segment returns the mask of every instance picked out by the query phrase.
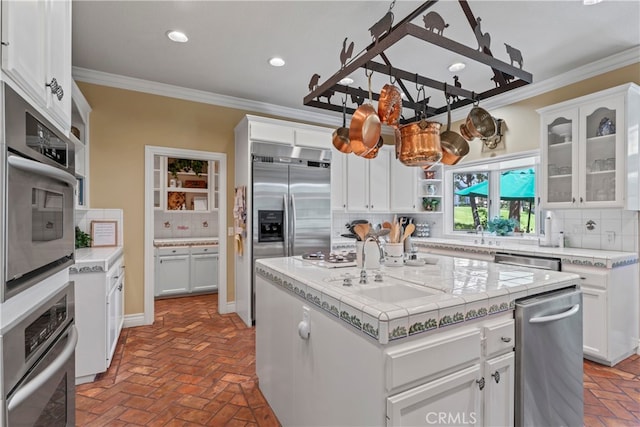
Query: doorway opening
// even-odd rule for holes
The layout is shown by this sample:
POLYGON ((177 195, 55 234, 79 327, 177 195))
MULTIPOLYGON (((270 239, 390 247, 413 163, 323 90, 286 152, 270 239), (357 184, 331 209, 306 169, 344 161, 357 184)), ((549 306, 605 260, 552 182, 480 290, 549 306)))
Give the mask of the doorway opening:
POLYGON ((144 324, 152 324, 154 319, 154 297, 180 293, 180 289, 160 291, 156 286, 156 248, 153 241, 191 241, 207 243, 217 242, 217 254, 203 252, 207 245, 192 246, 182 257, 183 264, 173 262, 180 269, 176 270, 175 283, 185 286, 184 293, 212 291, 213 287, 202 289, 201 278, 213 274, 217 276, 218 308, 220 313, 227 313, 226 296, 227 292, 226 213, 226 154, 220 153, 152 146, 145 146, 145 220, 144 259, 144 324), (191 257, 195 268, 190 267, 191 257))

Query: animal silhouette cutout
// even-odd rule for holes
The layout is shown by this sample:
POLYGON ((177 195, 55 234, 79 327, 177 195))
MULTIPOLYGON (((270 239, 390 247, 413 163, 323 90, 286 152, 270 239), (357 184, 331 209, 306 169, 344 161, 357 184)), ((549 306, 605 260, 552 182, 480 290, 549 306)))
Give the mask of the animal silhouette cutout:
MULTIPOLYGON (((454 86, 458 88, 462 88, 462 86, 460 82, 459 81, 459 77, 456 75, 454 75, 453 78, 454 82, 454 86)), ((460 98, 456 95, 451 95, 452 101, 453 102, 457 102, 459 99, 460 98)))
MULTIPOLYGON (((515 77, 506 73, 502 73, 503 76, 507 84, 511 82, 514 78, 515 77)), ((494 81, 496 87, 498 87, 499 86, 499 82, 494 75, 490 80, 494 81)))
POLYGON ((520 50, 517 49, 505 43, 506 50, 509 56, 511 61, 511 65, 513 66, 514 62, 518 63, 520 69, 522 69, 523 65, 523 58, 520 50))
POLYGON ((377 22, 369 29, 373 40, 377 44, 379 38, 385 33, 390 31, 393 21, 394 16, 392 12, 389 11, 377 22))
POLYGON ((322 94, 317 96, 318 101, 323 97, 327 99, 327 103, 331 103, 330 102, 331 97, 335 94, 335 91, 331 90, 332 91, 328 91, 322 94))
POLYGON ((482 33, 481 26, 481 19, 479 16, 476 20, 477 25, 474 30, 474 33, 478 43, 478 50, 482 52, 485 47, 488 51, 490 48, 490 33, 482 33))
POLYGON ((434 12, 430 12, 423 16, 423 21, 426 29, 434 32, 439 35, 443 35, 443 30, 449 26, 438 13, 434 12))
MULTIPOLYGON (((355 94, 352 93, 350 96, 351 100, 351 102, 359 106, 364 102, 364 98, 355 94)), ((363 90, 361 89, 363 88, 359 87, 360 90, 363 90)))
POLYGON ((311 78, 308 88, 309 88, 309 91, 313 91, 318 85, 320 77, 321 77, 319 74, 315 73, 311 78))
POLYGON ((345 38, 343 42, 343 46, 340 55, 341 68, 344 68, 348 60, 352 57, 354 46, 354 42, 352 41, 347 48, 347 42, 348 38, 345 38))

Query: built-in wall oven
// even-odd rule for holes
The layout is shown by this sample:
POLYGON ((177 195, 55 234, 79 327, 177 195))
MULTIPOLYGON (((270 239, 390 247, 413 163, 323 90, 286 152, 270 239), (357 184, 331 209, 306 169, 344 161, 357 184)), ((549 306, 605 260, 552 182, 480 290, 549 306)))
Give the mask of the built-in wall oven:
POLYGON ((0 297, 3 302, 45 278, 73 264, 75 235, 74 226, 74 189, 76 182, 74 175, 74 146, 69 140, 5 83, 2 87, 4 106, 4 125, 6 188, 4 203, 5 208, 3 225, 4 237, 5 269, 0 297))
POLYGON ((30 310, 2 334, 2 365, 5 426, 66 427, 75 425, 75 348, 78 336, 74 324, 74 289, 73 282, 69 282, 66 286, 30 310))

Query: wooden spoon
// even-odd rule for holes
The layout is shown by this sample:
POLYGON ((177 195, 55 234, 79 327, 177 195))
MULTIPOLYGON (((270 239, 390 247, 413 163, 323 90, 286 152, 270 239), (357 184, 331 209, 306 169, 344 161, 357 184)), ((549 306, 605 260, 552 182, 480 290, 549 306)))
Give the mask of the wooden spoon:
POLYGON ((360 241, 364 241, 370 230, 370 228, 369 224, 356 224, 354 227, 354 231, 356 235, 358 235, 360 241))
POLYGON ((390 222, 386 221, 382 224, 383 229, 391 229, 392 227, 390 222))
POLYGON ((402 239, 403 243, 415 230, 415 226, 412 222, 405 227, 404 232, 402 239))

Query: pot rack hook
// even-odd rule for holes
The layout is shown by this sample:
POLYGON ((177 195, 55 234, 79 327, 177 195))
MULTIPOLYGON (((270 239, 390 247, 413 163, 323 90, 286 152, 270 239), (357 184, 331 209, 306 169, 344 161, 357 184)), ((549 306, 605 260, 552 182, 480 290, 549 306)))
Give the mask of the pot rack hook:
POLYGON ((391 11, 395 5, 396 1, 397 0, 393 0, 391 3, 388 11, 391 12, 391 11))
POLYGON ((369 78, 373 75, 374 71, 372 70, 371 70, 370 74, 368 69, 365 65, 365 74, 367 78, 369 78))
MULTIPOLYGON (((415 80, 414 81, 416 89, 417 91, 418 89, 418 94, 419 96, 420 88, 418 84, 418 75, 416 72, 415 76, 415 80)), ((422 87, 423 89, 423 86, 422 87)))
POLYGON ((447 84, 448 83, 444 82, 444 86, 443 90, 445 98, 447 101, 448 103, 449 96, 447 88, 447 84))
POLYGON ((480 101, 478 94, 472 91, 472 96, 473 106, 478 106, 480 101))
POLYGON ((395 75, 391 75, 390 73, 389 77, 390 83, 391 85, 395 85, 395 84, 397 81, 397 79, 395 75))

